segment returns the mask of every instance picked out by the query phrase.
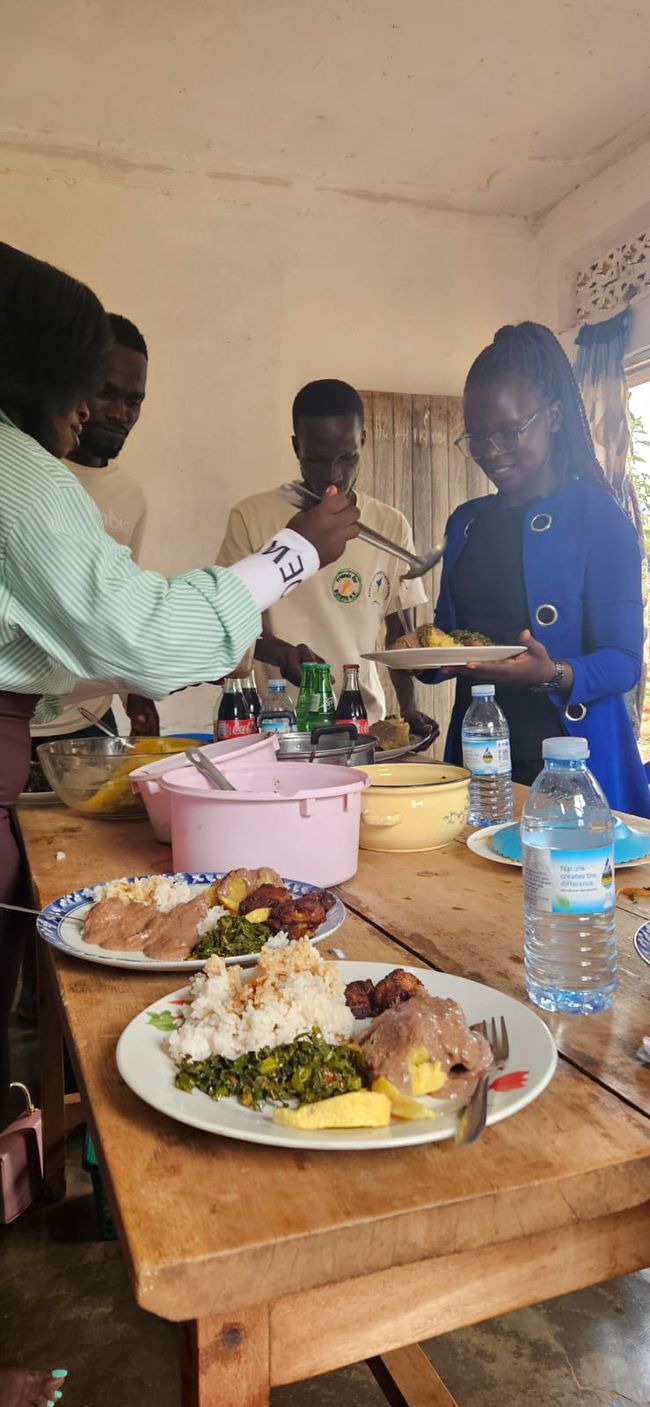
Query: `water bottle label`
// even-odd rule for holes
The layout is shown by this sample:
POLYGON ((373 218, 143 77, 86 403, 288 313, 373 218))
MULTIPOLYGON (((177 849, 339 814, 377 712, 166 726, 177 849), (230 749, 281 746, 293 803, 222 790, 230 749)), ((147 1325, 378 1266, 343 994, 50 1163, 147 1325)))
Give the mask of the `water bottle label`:
POLYGON ((506 774, 511 771, 510 739, 486 740, 463 740, 463 765, 475 776, 490 776, 506 774))
POLYGON ((285 717, 281 717, 274 719, 267 717, 262 719, 258 719, 258 729, 261 734, 275 734, 287 732, 291 730, 291 723, 289 719, 285 717))
POLYGON ((586 851, 554 850, 523 844, 524 895, 526 907, 541 912, 571 915, 598 914, 612 909, 615 905, 614 860, 613 848, 609 846, 586 851))

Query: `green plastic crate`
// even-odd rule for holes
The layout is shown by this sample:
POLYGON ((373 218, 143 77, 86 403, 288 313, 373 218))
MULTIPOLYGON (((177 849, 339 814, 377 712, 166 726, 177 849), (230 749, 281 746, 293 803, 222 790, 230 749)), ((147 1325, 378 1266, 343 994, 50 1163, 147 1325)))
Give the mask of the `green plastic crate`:
POLYGON ((95 1150, 90 1135, 86 1134, 83 1150, 82 1165, 91 1177, 95 1201, 102 1239, 107 1240, 117 1239, 115 1229, 98 1166, 95 1150))

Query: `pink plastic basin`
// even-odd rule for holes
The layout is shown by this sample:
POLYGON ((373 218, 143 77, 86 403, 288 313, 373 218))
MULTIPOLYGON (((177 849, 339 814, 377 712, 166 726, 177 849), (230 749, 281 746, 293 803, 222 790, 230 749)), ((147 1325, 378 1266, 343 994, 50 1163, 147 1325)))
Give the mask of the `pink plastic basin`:
MULTIPOLYGON (((154 835, 160 842, 169 844, 171 840, 171 810, 169 794, 160 786, 162 777, 169 772, 188 768, 187 760, 182 752, 160 758, 133 771, 129 778, 133 789, 141 794, 154 835)), ((248 737, 230 739, 205 745, 199 749, 207 758, 217 760, 221 769, 228 775, 242 763, 247 767, 251 754, 270 763, 275 756, 274 737, 253 734, 248 737)))
POLYGON ((173 860, 176 871, 226 871, 233 868, 271 866, 283 876, 325 886, 343 882, 357 872, 361 793, 369 784, 365 772, 336 766, 259 761, 249 757, 228 774, 238 791, 220 792, 190 766, 167 773, 160 782, 170 799, 173 860))

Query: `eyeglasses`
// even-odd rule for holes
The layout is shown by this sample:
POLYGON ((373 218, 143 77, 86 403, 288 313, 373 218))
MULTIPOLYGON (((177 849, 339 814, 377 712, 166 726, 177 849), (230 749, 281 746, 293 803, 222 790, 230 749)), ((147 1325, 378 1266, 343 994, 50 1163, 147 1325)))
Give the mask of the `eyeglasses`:
POLYGON ((454 444, 468 460, 473 460, 480 463, 490 445, 499 453, 506 453, 516 448, 519 441, 522 436, 549 405, 543 405, 524 421, 516 425, 499 429, 490 434, 478 434, 464 433, 455 440, 454 444))

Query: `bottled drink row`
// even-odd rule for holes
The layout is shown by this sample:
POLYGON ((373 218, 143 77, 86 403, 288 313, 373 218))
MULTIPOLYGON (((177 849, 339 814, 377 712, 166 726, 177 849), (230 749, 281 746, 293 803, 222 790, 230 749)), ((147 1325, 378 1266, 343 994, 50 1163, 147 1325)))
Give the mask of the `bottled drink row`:
POLYGON ((359 683, 359 665, 344 665, 343 688, 337 705, 333 692, 330 666, 325 663, 303 663, 300 689, 295 709, 287 690, 286 680, 269 679, 266 696, 261 701, 253 672, 243 679, 230 677, 224 681, 223 694, 215 717, 214 734, 218 741, 258 733, 279 733, 292 730, 309 733, 315 728, 334 724, 353 724, 359 733, 368 733, 368 718, 359 683))

